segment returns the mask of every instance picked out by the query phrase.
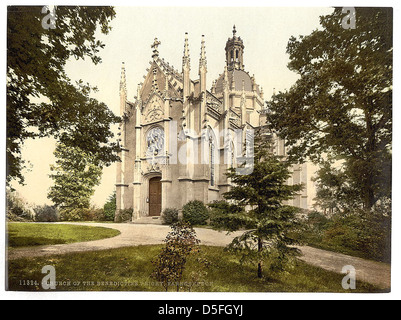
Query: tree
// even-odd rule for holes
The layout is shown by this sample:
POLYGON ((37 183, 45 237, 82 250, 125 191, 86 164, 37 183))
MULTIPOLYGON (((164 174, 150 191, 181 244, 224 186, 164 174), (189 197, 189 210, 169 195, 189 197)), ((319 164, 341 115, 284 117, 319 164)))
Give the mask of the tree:
POLYGON ((224 201, 216 202, 209 205, 213 210, 212 219, 213 226, 218 229, 224 229, 230 232, 245 229, 244 233, 234 239, 229 246, 230 250, 241 253, 244 259, 249 258, 258 264, 258 277, 262 278, 262 268, 263 260, 268 257, 275 258, 274 267, 282 268, 287 260, 298 253, 297 248, 290 246, 297 243, 289 234, 297 225, 295 217, 298 208, 283 203, 293 198, 302 188, 302 184, 288 185, 287 181, 290 176, 289 164, 286 160, 274 155, 272 151, 272 142, 258 131, 255 138, 254 168, 251 174, 245 175, 238 174, 235 168, 230 168, 227 173, 233 184, 230 190, 223 195, 228 202, 224 201))
POLYGON ((61 143, 57 145, 54 153, 57 158, 56 165, 51 165, 51 171, 55 172, 49 176, 54 180, 54 184, 49 191, 48 196, 59 209, 68 209, 89 208, 91 196, 94 194, 94 187, 99 184, 102 172, 102 165, 98 162, 97 157, 86 153, 81 148, 67 146, 61 143))
POLYGON ((78 59, 90 58, 94 64, 101 63, 98 53, 105 45, 95 38, 95 33, 99 26, 102 34, 107 34, 111 28, 109 23, 116 16, 113 7, 104 7, 58 6, 55 10, 56 25, 54 29, 46 29, 41 26, 46 14, 42 14, 42 6, 9 6, 7 20, 7 140, 6 144, 7 174, 7 183, 14 179, 21 183, 25 182, 23 176, 24 162, 21 155, 21 147, 27 138, 53 137, 68 146, 80 148, 90 154, 95 155, 106 165, 118 160, 118 144, 110 141, 113 135, 109 127, 120 120, 104 104, 90 97, 91 92, 97 90, 81 80, 73 84, 65 72, 65 64, 73 58, 78 59))
POLYGON ((355 189, 348 176, 341 166, 333 167, 332 161, 328 160, 322 163, 320 168, 317 172, 315 177, 311 179, 315 182, 316 188, 315 206, 319 209, 323 209, 324 213, 330 216, 338 213, 343 214, 346 212, 352 212, 361 207, 361 203, 363 202, 359 189, 355 189))
POLYGON ((114 221, 115 213, 117 208, 116 203, 116 192, 114 191, 109 197, 107 201, 104 205, 103 210, 104 208, 104 215, 106 220, 109 221, 114 221))
POLYGON ((344 161, 344 169, 353 188, 360 190, 363 206, 369 210, 381 197, 389 197, 391 193, 392 97, 393 46, 392 41, 392 26, 393 20, 391 8, 356 8, 356 24, 354 29, 344 29, 342 21, 347 18, 340 8, 336 8, 332 14, 320 18, 323 29, 313 31, 309 36, 291 37, 287 47, 287 52, 290 57, 289 69, 297 73, 300 77, 288 91, 277 93, 268 104, 269 113, 268 117, 270 126, 275 129, 286 142, 289 158, 295 161, 303 161, 308 158, 317 163, 321 162, 325 155, 333 156, 344 161))

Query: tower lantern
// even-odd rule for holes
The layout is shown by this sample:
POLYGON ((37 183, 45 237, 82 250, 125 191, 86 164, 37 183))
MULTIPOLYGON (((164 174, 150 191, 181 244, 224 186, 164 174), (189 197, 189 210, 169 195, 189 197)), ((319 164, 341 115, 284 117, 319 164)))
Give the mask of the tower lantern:
POLYGON ((226 58, 228 69, 231 70, 235 69, 240 70, 244 70, 243 59, 243 55, 244 47, 243 42, 241 38, 236 36, 237 31, 235 26, 234 24, 233 31, 233 37, 228 39, 226 43, 225 52, 226 50, 226 58))

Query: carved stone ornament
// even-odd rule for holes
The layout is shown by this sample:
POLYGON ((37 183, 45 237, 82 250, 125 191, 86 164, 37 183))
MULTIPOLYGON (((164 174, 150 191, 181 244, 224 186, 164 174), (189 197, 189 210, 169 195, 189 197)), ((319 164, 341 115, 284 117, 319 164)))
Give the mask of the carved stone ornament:
POLYGON ((154 95, 147 104, 146 108, 145 109, 145 122, 148 122, 146 123, 157 121, 163 119, 164 115, 163 105, 162 102, 161 98, 156 95, 154 95))

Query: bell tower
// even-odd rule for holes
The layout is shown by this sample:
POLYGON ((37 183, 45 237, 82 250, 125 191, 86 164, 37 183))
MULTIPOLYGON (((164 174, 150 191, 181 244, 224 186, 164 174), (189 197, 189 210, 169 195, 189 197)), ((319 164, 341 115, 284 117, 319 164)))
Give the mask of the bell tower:
POLYGON ((236 28, 234 24, 233 29, 233 37, 228 39, 226 43, 225 52, 226 50, 226 59, 228 70, 232 70, 235 69, 240 70, 244 70, 243 59, 243 55, 244 47, 243 42, 241 38, 236 36, 236 28))

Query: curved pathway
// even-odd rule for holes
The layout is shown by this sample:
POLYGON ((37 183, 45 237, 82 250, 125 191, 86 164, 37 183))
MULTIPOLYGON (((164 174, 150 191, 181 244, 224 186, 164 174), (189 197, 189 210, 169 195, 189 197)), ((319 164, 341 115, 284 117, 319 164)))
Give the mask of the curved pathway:
MULTIPOLYGON (((12 249, 7 252, 8 259, 12 259, 36 257, 57 254, 91 251, 150 244, 161 244, 170 230, 170 226, 149 224, 129 224, 95 223, 70 223, 72 224, 110 228, 116 229, 120 231, 120 235, 110 238, 99 240, 66 244, 19 248, 12 249)), ((370 283, 384 289, 389 289, 391 286, 391 268, 389 264, 377 262, 305 246, 299 247, 302 252, 300 259, 309 264, 317 266, 330 271, 341 273, 344 266, 350 265, 355 268, 357 280, 370 283)), ((239 232, 228 235, 226 233, 204 228, 195 228, 198 239, 200 239, 202 245, 217 246, 227 246, 239 232)))

